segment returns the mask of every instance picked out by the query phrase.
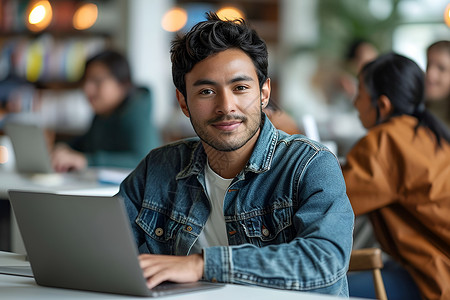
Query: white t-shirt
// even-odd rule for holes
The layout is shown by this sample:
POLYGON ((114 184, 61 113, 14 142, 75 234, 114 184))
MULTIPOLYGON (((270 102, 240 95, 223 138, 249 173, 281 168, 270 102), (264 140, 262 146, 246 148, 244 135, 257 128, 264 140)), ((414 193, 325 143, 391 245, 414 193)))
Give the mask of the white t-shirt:
POLYGON ((207 163, 205 170, 206 191, 211 207, 211 212, 203 230, 195 243, 191 249, 190 254, 195 253, 200 253, 203 248, 214 246, 228 246, 228 241, 223 210, 223 204, 226 192, 233 179, 227 179, 223 178, 214 172, 209 165, 209 163, 207 163))

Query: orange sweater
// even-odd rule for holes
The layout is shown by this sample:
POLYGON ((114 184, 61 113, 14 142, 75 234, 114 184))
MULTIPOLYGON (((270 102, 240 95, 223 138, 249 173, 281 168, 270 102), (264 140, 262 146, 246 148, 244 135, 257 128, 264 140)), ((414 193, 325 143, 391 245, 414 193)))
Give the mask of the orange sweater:
POLYGON ((405 266, 415 281, 425 299, 450 299, 450 145, 442 139, 442 148, 438 148, 433 134, 427 129, 420 127, 415 135, 414 129, 418 121, 410 116, 399 116, 392 119, 371 129, 366 136, 359 141, 348 154, 346 165, 342 168, 347 187, 347 192, 356 215, 369 214, 377 239, 383 250, 405 266))

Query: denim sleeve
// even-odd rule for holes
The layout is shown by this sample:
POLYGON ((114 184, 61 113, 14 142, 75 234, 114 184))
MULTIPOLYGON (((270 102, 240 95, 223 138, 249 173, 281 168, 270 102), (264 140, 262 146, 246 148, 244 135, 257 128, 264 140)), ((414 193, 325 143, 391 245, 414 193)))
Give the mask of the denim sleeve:
POLYGON ((354 215, 345 188, 345 184, 339 164, 334 156, 328 151, 320 150, 315 155, 300 172, 297 190, 297 199, 299 206, 293 217, 293 223, 296 229, 296 237, 288 243, 261 247, 248 244, 226 247, 213 247, 204 249, 204 278, 208 280, 228 283, 251 284, 274 288, 317 292, 344 296, 348 296, 348 290, 346 276, 351 250, 354 215))

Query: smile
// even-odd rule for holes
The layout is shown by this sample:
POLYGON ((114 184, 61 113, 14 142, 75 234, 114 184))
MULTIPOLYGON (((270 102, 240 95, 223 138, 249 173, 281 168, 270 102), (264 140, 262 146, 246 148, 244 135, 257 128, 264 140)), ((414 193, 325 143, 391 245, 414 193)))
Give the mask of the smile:
POLYGON ((232 131, 239 127, 242 123, 242 121, 227 121, 225 122, 220 122, 212 124, 211 125, 217 129, 219 130, 226 131, 232 131))

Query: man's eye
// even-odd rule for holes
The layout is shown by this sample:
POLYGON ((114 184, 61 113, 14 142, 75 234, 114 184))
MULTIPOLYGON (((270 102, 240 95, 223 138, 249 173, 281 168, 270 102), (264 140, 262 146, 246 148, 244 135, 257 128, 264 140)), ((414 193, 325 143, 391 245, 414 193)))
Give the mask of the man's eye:
POLYGON ((241 91, 245 90, 248 88, 245 86, 238 86, 237 85, 236 90, 241 91))
POLYGON ((209 95, 213 93, 213 91, 209 89, 205 89, 199 92, 201 93, 199 94, 204 95, 209 95))

